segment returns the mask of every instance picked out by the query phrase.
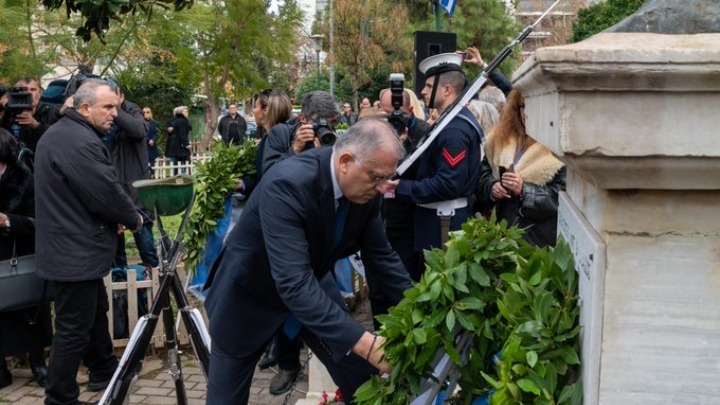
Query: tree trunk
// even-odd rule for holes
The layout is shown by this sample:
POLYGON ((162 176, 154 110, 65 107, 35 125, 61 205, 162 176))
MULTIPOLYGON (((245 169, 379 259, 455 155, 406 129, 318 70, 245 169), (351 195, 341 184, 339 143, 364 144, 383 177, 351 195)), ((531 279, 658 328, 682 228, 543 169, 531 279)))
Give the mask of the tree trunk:
POLYGON ((204 81, 207 99, 207 104, 206 108, 209 113, 209 122, 206 123, 205 132, 203 135, 201 146, 202 150, 206 150, 211 144, 213 139, 213 135, 217 129, 219 112, 219 103, 218 98, 214 95, 208 74, 206 72, 204 81))

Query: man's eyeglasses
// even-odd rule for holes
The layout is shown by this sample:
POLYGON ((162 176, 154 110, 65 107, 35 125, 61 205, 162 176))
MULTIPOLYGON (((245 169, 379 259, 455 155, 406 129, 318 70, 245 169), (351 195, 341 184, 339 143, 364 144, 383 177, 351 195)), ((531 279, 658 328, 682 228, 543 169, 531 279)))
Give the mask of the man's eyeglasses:
POLYGON ((148 110, 146 110, 142 112, 145 114, 148 114, 152 112, 148 110))
MULTIPOLYGON (((394 172, 391 174, 381 174, 375 173, 371 171, 365 170, 365 173, 372 183, 377 186, 392 180, 395 176, 396 173, 394 172)), ((354 162, 359 166, 365 168, 361 161, 354 157, 354 162)))
POLYGON ((394 173, 387 175, 376 174, 371 172, 367 172, 368 175, 371 181, 377 186, 385 183, 391 181, 395 177, 395 173, 394 173))

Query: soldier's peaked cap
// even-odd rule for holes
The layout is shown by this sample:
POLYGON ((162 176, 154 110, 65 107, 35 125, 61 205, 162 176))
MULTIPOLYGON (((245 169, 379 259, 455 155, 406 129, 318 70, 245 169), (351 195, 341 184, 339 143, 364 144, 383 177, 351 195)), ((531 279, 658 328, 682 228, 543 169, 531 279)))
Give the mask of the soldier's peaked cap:
POLYGON ((441 54, 433 55, 421 61, 418 67, 421 72, 427 77, 431 77, 445 72, 456 71, 463 72, 461 67, 462 59, 461 55, 454 53, 443 53, 441 54))

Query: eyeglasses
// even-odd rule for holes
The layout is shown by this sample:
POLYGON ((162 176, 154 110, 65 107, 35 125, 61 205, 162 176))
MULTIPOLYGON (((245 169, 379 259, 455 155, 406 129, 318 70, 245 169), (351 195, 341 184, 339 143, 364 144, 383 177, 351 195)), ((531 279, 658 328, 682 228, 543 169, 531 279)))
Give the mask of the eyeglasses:
POLYGON ((148 114, 152 112, 148 110, 146 110, 142 112, 145 114, 148 114))
POLYGON ((376 174, 371 172, 367 172, 367 174, 372 182, 373 182, 375 186, 377 186, 385 183, 391 181, 395 177, 395 173, 394 173, 387 175, 376 174))
MULTIPOLYGON (((380 174, 370 171, 366 170, 365 173, 366 175, 375 186, 378 186, 392 180, 395 176, 396 173, 394 172, 390 174, 380 174)), ((355 163, 362 167, 364 167, 361 161, 355 158, 355 163)))

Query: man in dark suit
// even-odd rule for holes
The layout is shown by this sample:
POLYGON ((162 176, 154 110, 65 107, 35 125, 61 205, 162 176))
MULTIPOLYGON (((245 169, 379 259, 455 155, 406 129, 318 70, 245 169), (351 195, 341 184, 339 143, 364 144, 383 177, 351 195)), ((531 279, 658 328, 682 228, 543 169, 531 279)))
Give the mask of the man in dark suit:
POLYGON ((392 250, 384 233, 380 212, 380 193, 386 192, 388 180, 394 175, 398 161, 403 155, 403 148, 389 124, 375 119, 361 120, 341 137, 332 148, 317 148, 277 163, 275 168, 267 172, 251 196, 242 215, 208 281, 210 291, 205 304, 210 318, 210 332, 213 343, 210 365, 207 405, 247 404, 254 368, 268 340, 280 329, 292 335, 294 325, 300 325, 299 335, 324 364, 346 398, 352 398, 356 389, 374 373, 391 371, 382 359, 382 337, 375 337, 354 320, 347 310, 332 277, 332 269, 337 260, 361 250, 369 285, 398 302, 404 290, 410 286, 410 279, 399 258, 392 250))

